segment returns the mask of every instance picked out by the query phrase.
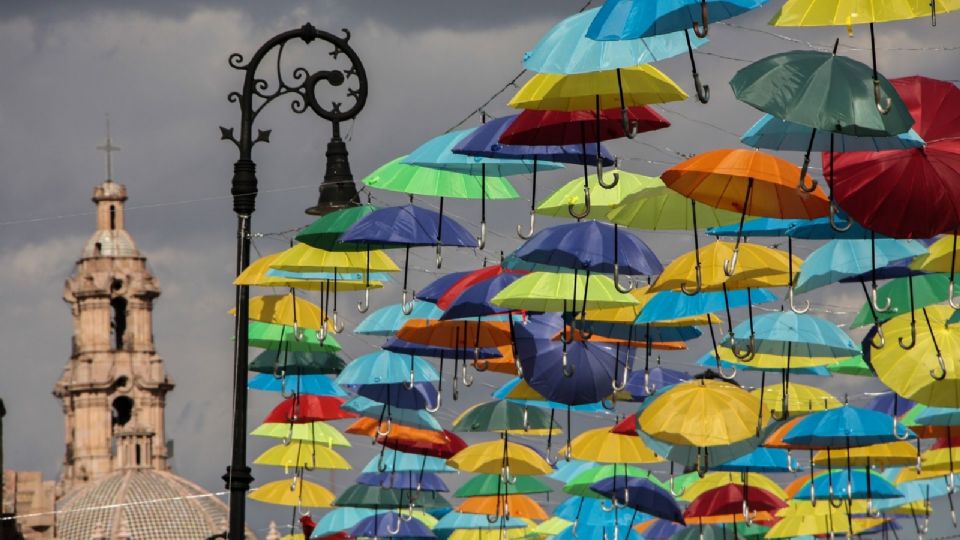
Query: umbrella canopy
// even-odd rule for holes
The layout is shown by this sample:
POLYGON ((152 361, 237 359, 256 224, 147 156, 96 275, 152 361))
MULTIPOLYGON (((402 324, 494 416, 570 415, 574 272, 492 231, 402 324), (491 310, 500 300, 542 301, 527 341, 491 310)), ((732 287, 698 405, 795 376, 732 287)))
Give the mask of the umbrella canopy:
POLYGON ((400 514, 392 512, 378 513, 363 519, 346 532, 353 537, 392 537, 397 536, 405 538, 436 538, 435 534, 421 521, 414 519, 405 520, 400 514))
POLYGON ((307 394, 321 396, 346 397, 348 395, 343 390, 327 377, 322 375, 287 375, 279 379, 271 374, 262 373, 255 376, 248 383, 248 388, 264 391, 279 392, 285 395, 290 391, 305 395, 307 394))
MULTIPOLYGON (((505 144, 499 141, 504 133, 520 115, 512 115, 490 120, 476 128, 453 148, 454 153, 470 156, 491 157, 526 160, 536 160, 539 170, 539 160, 551 160, 564 163, 595 165, 599 162, 604 165, 613 165, 615 161, 612 155, 598 143, 591 143, 581 147, 578 140, 575 144, 527 145, 505 144)), ((545 171, 556 167, 545 167, 545 171)))
POLYGON ((368 399, 394 407, 406 409, 426 409, 435 410, 438 404, 436 398, 438 392, 434 385, 428 382, 415 382, 411 387, 408 382, 403 383, 375 384, 346 385, 348 389, 368 399))
POLYGON ((329 490, 318 484, 298 478, 293 483, 289 480, 279 480, 267 483, 253 489, 248 496, 252 500, 272 504, 287 506, 311 508, 326 508, 331 506, 334 500, 334 496, 329 490))
POLYGON ((608 428, 598 428, 585 431, 573 439, 569 447, 571 458, 602 463, 635 464, 654 463, 664 461, 635 436, 612 433, 608 428))
MULTIPOLYGON (((491 157, 477 157, 455 153, 454 150, 468 137, 473 134, 476 128, 448 132, 425 142, 407 156, 402 162, 408 164, 463 173, 477 177, 488 175, 505 176, 530 173, 534 168, 532 160, 491 157)), ((550 170, 562 168, 562 164, 544 161, 536 163, 539 170, 550 170)), ((477 197, 468 198, 480 198, 484 192, 478 190, 477 197)), ((477 188, 481 188, 481 183, 474 183, 477 188)))
POLYGON ((773 473, 795 472, 800 470, 799 462, 784 449, 780 449, 759 447, 750 453, 712 467, 713 471, 746 472, 773 473))
POLYGON ((930 16, 932 12, 945 13, 958 9, 952 1, 942 1, 932 4, 910 0, 897 0, 890 2, 879 2, 875 0, 851 0, 841 9, 833 2, 825 0, 814 0, 808 1, 788 0, 769 23, 778 26, 801 26, 805 27, 818 26, 848 26, 862 24, 888 22, 930 16))
POLYGON ((341 470, 348 470, 353 467, 339 454, 324 443, 315 443, 300 441, 294 441, 286 445, 282 444, 271 447, 254 460, 254 464, 274 466, 281 466, 286 469, 295 468, 341 470))
POLYGON ((322 421, 297 424, 283 423, 266 423, 262 424, 250 433, 250 435, 295 441, 301 441, 326 444, 330 446, 338 446, 351 447, 350 443, 336 428, 322 421))
POLYGON ((858 376, 870 377, 874 376, 872 369, 865 362, 862 355, 857 355, 826 366, 831 373, 858 376))
POLYGON ((513 517, 503 520, 499 519, 490 524, 485 515, 467 513, 463 513, 458 511, 451 511, 443 516, 433 528, 436 531, 454 531, 462 529, 475 529, 479 530, 504 528, 509 529, 519 529, 527 527, 527 522, 521 519, 513 517))
POLYGON ((658 389, 663 389, 692 379, 691 375, 685 372, 657 366, 641 372, 637 371, 632 373, 628 379, 625 389, 635 399, 642 399, 650 396, 658 389))
MULTIPOLYGON (((341 350, 340 345, 333 336, 328 333, 321 339, 320 332, 314 331, 295 331, 293 326, 265 323, 257 321, 251 321, 249 327, 249 346, 276 351, 281 350, 287 354, 294 352, 333 352, 341 350)), ((328 325, 333 323, 328 321, 328 325)))
POLYGON ((619 180, 616 185, 608 189, 601 189, 596 174, 587 175, 586 180, 582 177, 569 181, 536 206, 535 214, 565 218, 569 216, 569 210, 570 206, 581 207, 584 203, 584 184, 591 193, 591 215, 596 216, 605 216, 628 196, 644 189, 654 182, 662 184, 659 179, 645 176, 621 170, 617 169, 610 171, 606 171, 605 174, 618 174, 619 180))
MULTIPOLYGON (((683 290, 692 295, 694 291, 702 291, 715 292, 725 290, 789 286, 791 280, 790 267, 799 268, 802 263, 802 259, 782 251, 755 244, 744 244, 738 245, 729 242, 717 241, 697 251, 686 253, 674 259, 663 271, 649 290, 653 292, 683 290), (730 276, 726 271, 735 253, 739 253, 734 271, 730 276)), ((726 295, 728 303, 731 297, 726 295)), ((725 297, 721 295, 712 299, 725 297)))
POLYGON ((739 213, 721 209, 700 202, 692 201, 667 187, 660 178, 650 178, 640 190, 626 197, 605 215, 608 221, 631 228, 650 230, 688 230, 700 227, 713 227, 737 223, 740 217, 739 213))
POLYGON ((307 394, 301 395, 297 394, 286 399, 271 410, 263 422, 290 422, 299 423, 340 419, 357 417, 356 415, 341 409, 341 405, 346 401, 342 398, 329 396, 320 396, 307 394))
MULTIPOLYGON (((270 269, 294 272, 393 272, 400 271, 396 264, 382 251, 375 250, 356 252, 330 251, 316 248, 304 243, 300 243, 293 246, 277 255, 269 266, 270 269)), ((363 219, 381 210, 377 210, 366 215, 363 219)))
MULTIPOLYGON (((466 171, 446 169, 408 163, 409 156, 401 156, 376 169, 362 180, 365 185, 379 189, 416 195, 465 199, 480 199, 485 193, 487 198, 494 200, 516 199, 519 195, 507 179, 494 173, 496 168, 491 166, 490 172, 485 179, 485 188, 478 169, 474 172, 468 168, 466 171)), ((545 171, 563 166, 546 162, 542 164, 545 171)))
POLYGON ((630 232, 620 231, 614 226, 598 221, 592 221, 570 223, 553 226, 539 231, 514 252, 514 256, 528 262, 562 267, 592 272, 607 273, 620 272, 627 275, 657 275, 664 269, 653 251, 641 240, 630 232))
POLYGON ((444 312, 434 304, 429 302, 420 302, 415 304, 410 314, 403 313, 401 304, 392 304, 381 308, 371 313, 354 329, 354 333, 366 335, 391 336, 397 331, 408 321, 412 319, 437 320, 444 312))
POLYGON ((392 408, 388 405, 371 400, 360 395, 343 404, 343 409, 350 411, 367 418, 377 419, 386 424, 386 434, 378 430, 378 435, 389 436, 393 422, 409 427, 431 430, 439 432, 443 430, 439 422, 431 415, 423 410, 392 408))
POLYGON ((757 413, 760 408, 759 399, 734 385, 714 380, 698 380, 677 384, 652 399, 638 415, 638 424, 641 430, 650 436, 668 443, 701 447, 723 446, 750 438, 756 434, 758 428, 757 413))
MULTIPOLYGON (((823 513, 813 513, 795 512, 782 517, 766 534, 766 538, 798 538, 808 536, 834 534, 840 533, 854 535, 883 523, 885 518, 857 518, 849 519, 845 512, 838 511, 833 513, 824 511, 823 513)), ((823 505, 829 505, 825 501, 823 505)))
POLYGON ((356 483, 360 484, 399 489, 413 489, 427 491, 446 492, 450 490, 436 473, 413 471, 402 471, 400 472, 363 473, 357 477, 356 483))
POLYGON ((360 219, 379 208, 370 204, 363 204, 358 206, 349 207, 332 212, 321 217, 297 233, 296 240, 312 247, 329 251, 365 251, 369 249, 379 249, 383 247, 378 245, 339 243, 339 236, 360 219))
POLYGON ((614 41, 666 34, 691 28, 700 31, 700 22, 705 27, 701 30, 705 36, 709 22, 731 18, 763 5, 767 0, 662 0, 654 2, 648 2, 641 0, 611 0, 602 6, 587 30, 587 36, 591 39, 602 41, 614 41))
POLYGON ((599 481, 592 485, 590 489, 620 504, 651 516, 680 523, 684 521, 683 512, 669 491, 647 479, 631 477, 626 478, 610 477, 599 481))
POLYGON ((689 96, 667 76, 655 67, 646 64, 613 71, 583 73, 570 75, 538 74, 526 82, 507 104, 511 107, 526 109, 563 111, 594 110, 597 106, 598 95, 600 110, 622 107, 630 107, 684 100, 689 96))
MULTIPOLYGON (((447 320, 474 317, 481 317, 499 314, 510 311, 491 304, 491 300, 502 290, 520 278, 524 274, 514 271, 504 271, 491 278, 472 285, 458 294, 454 295, 454 299, 447 304, 443 315, 440 319, 447 320)), ((447 297, 446 294, 441 300, 440 304, 443 305, 447 297)))
POLYGON ((797 151, 802 152, 811 147, 813 151, 822 152, 829 151, 832 138, 835 152, 874 151, 896 150, 922 147, 926 142, 912 129, 900 134, 889 136, 858 136, 841 134, 825 131, 817 131, 813 136, 813 143, 810 145, 811 129, 806 125, 784 120, 767 113, 757 121, 741 138, 741 142, 750 147, 784 151, 797 151))
POLYGON ((732 337, 724 340, 723 345, 744 348, 750 340, 750 350, 758 353, 782 356, 794 355, 802 357, 847 357, 860 351, 860 347, 839 327, 828 320, 811 315, 795 313, 791 311, 765 313, 755 317, 752 322, 745 321, 733 329, 732 337))
POLYGON ((869 445, 917 438, 909 429, 897 427, 893 417, 879 412, 847 405, 838 408, 814 413, 801 417, 791 426, 782 438, 783 443, 790 446, 805 448, 843 448, 869 445))
POLYGON ((564 493, 577 496, 598 498, 602 496, 590 487, 606 479, 616 477, 622 486, 623 478, 645 479, 660 487, 667 487, 649 471, 631 465, 615 464, 600 465, 587 462, 582 462, 587 464, 581 471, 566 482, 563 488, 564 493))
POLYGON ((514 430, 553 430, 553 423, 547 414, 536 408, 532 409, 504 400, 499 400, 471 406, 453 421, 453 432, 498 432, 514 430))
POLYGON ((509 516, 537 520, 544 520, 549 517, 542 507, 531 498, 525 495, 514 494, 502 495, 478 496, 468 498, 454 510, 461 512, 497 516, 509 516))
POLYGON ((283 351, 275 350, 260 352, 249 365, 249 370, 256 373, 310 375, 337 374, 345 367, 345 361, 334 353, 328 351, 308 352, 292 352, 283 351))
POLYGON ((638 304, 637 300, 631 296, 618 291, 613 280, 604 275, 594 274, 589 276, 570 273, 531 272, 517 280, 502 290, 491 300, 492 304, 508 309, 547 312, 577 312, 584 309, 628 306, 638 304))
MULTIPOLYGON (((637 324, 680 319, 697 316, 724 309, 728 306, 732 309, 746 306, 750 304, 757 305, 773 301, 778 298, 765 289, 752 289, 748 295, 746 290, 739 289, 722 292, 701 292, 692 296, 675 291, 667 290, 656 293, 643 307, 635 322, 637 324)), ((735 286, 740 279, 736 278, 731 285, 735 286)))
POLYGON ((817 387, 790 382, 788 389, 782 384, 771 385, 751 392, 759 397, 762 391, 762 406, 778 417, 782 416, 784 412, 791 414, 798 414, 829 409, 842 406, 842 402, 826 391, 817 387), (784 408, 784 395, 787 396, 786 408, 784 408))
POLYGON ((955 311, 947 305, 932 305, 921 309, 910 315, 899 315, 883 324, 884 334, 891 340, 896 339, 901 345, 911 344, 909 351, 902 346, 891 346, 873 350, 869 346, 865 348, 865 359, 873 368, 882 382, 903 397, 924 404, 943 407, 960 407, 960 361, 957 357, 960 352, 960 327, 946 324, 955 311))
POLYGON ((507 441, 489 441, 469 446, 448 460, 448 465, 465 472, 499 474, 507 467, 507 473, 516 476, 525 476, 546 474, 552 471, 552 467, 534 450, 526 446, 507 441))
POLYGON ((501 494, 527 494, 550 493, 554 489, 534 476, 519 476, 516 483, 512 484, 504 481, 500 474, 478 474, 466 481, 455 493, 455 497, 466 497, 485 496, 501 494))
POLYGON ((461 225, 450 218, 428 209, 409 204, 403 206, 382 208, 366 216, 358 221, 339 238, 344 242, 375 242, 397 246, 442 245, 447 246, 476 247, 476 239, 461 225))
POLYGON ((799 225, 812 222, 816 220, 796 219, 764 218, 751 218, 745 220, 742 227, 737 224, 714 227, 707 229, 707 234, 719 237, 724 236, 737 236, 738 234, 743 237, 782 237, 787 236, 789 232, 799 225))
POLYGON ((430 363, 422 358, 411 355, 404 355, 382 350, 358 357, 348 364, 336 379, 338 384, 350 384, 354 385, 371 384, 409 383, 435 381, 439 380, 439 375, 430 363))
POLYGON ((874 466, 883 467, 899 467, 915 465, 917 457, 917 451, 912 443, 905 441, 894 441, 896 442, 885 443, 846 449, 821 450, 814 454, 813 463, 819 466, 826 466, 834 464, 841 464, 846 465, 848 459, 852 467, 860 467, 874 466))
POLYGON ((478 320, 448 320, 434 321, 412 320, 407 322, 397 333, 397 338, 411 343, 434 346, 444 348, 475 348, 500 347, 510 343, 510 321, 500 321, 482 320, 478 316, 478 320))
POLYGON ((382 459, 374 456, 362 469, 362 473, 380 472, 378 465, 387 464, 390 470, 394 472, 403 471, 446 473, 457 472, 446 464, 446 458, 410 453, 387 448, 382 455, 382 459))
MULTIPOLYGON (((876 320, 882 322, 914 310, 940 303, 948 299, 949 278, 945 275, 929 274, 894 279, 878 288, 878 298, 889 298, 891 302, 889 309, 882 312, 875 312, 876 320)), ((864 304, 850 324, 851 329, 876 323, 869 304, 864 304)))
MULTIPOLYGON (((249 307, 249 317, 251 321, 257 321, 269 324, 275 324, 317 330, 322 329, 325 323, 332 329, 331 325, 326 321, 320 307, 292 293, 281 295, 268 295, 251 297, 249 307)), ((232 315, 236 310, 231 310, 232 315)))
POLYGON ((715 489, 730 485, 737 486, 750 486, 765 490, 777 498, 783 500, 789 498, 788 493, 783 490, 776 481, 765 475, 756 473, 709 472, 702 478, 693 475, 693 483, 686 487, 680 499, 691 502, 702 497, 709 492, 715 489))
POLYGON ((715 488, 706 491, 692 500, 683 513, 684 517, 688 519, 702 517, 737 514, 745 511, 761 511, 772 512, 786 507, 786 503, 771 492, 758 487, 744 485, 728 484, 728 485, 715 488))
POLYGON ((821 500, 833 497, 847 499, 885 499, 901 497, 903 495, 893 484, 877 473, 859 468, 837 469, 817 473, 812 479, 801 484, 793 498, 801 500, 811 500, 811 496, 821 500))
MULTIPOLYGON (((624 128, 621 109, 607 108, 598 111, 594 109, 595 97, 589 93, 590 105, 584 109, 547 109, 543 110, 529 109, 522 111, 500 137, 499 142, 506 145, 581 145, 581 152, 586 152, 586 144, 621 138, 629 134, 624 128)), ((671 125, 669 121, 650 107, 643 105, 629 106, 625 111, 629 122, 641 133, 665 128, 671 125)), ((618 101, 611 102, 614 107, 620 105, 618 101)))
POLYGON ((927 250, 921 243, 911 240, 898 240, 883 238, 872 240, 832 240, 822 245, 812 252, 802 264, 795 288, 797 292, 804 292, 837 282, 842 279, 867 273, 873 268, 880 268, 895 261, 914 257, 924 254, 927 250))
POLYGON ((394 437, 378 437, 377 442, 388 448, 407 454, 415 454, 437 458, 448 459, 467 446, 466 442, 456 435, 449 431, 445 430, 442 433, 443 442, 439 443, 421 438, 417 440, 406 440, 394 437))
POLYGON ((390 278, 383 272, 369 277, 363 282, 364 275, 356 273, 330 272, 311 274, 292 272, 284 272, 273 269, 272 265, 286 256, 285 252, 281 252, 263 256, 250 264, 234 281, 234 285, 242 285, 263 287, 292 288, 302 290, 326 290, 328 285, 327 281, 337 280, 339 288, 345 291, 350 290, 360 290, 383 287, 381 282, 390 278))

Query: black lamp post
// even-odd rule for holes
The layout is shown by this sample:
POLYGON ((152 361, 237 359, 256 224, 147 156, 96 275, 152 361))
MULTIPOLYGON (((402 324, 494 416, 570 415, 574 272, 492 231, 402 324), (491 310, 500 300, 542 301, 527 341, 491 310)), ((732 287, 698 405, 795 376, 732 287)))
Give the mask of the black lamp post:
MULTIPOLYGON (((356 117, 366 103, 367 81, 364 68, 358 56, 348 44, 350 33, 344 28, 342 38, 308 25, 276 35, 261 46, 246 64, 242 55, 234 52, 229 58, 229 66, 245 73, 242 92, 233 92, 228 95, 229 102, 239 103, 241 110, 240 136, 236 138, 233 128, 221 128, 221 138, 233 142, 239 150, 239 159, 235 162, 232 183, 233 207, 238 219, 236 265, 238 275, 250 264, 251 215, 254 211, 257 192, 256 166, 251 157, 253 146, 260 142, 269 142, 270 130, 258 130, 255 139, 252 133, 254 122, 263 108, 277 98, 290 95, 293 112, 300 113, 310 110, 333 124, 333 134, 326 151, 327 163, 317 205, 306 210, 310 215, 322 215, 341 208, 359 205, 359 196, 350 171, 346 146, 340 136, 339 123, 356 117), (302 67, 284 70, 283 53, 288 42, 299 39, 307 44, 318 40, 334 47, 326 54, 342 65, 341 54, 350 65, 324 70, 312 70, 302 67), (345 85, 346 103, 328 100, 329 106, 322 105, 316 93, 320 83, 333 87, 345 85), (257 72, 263 59, 276 48, 276 64, 270 80, 258 77, 257 72), (350 87, 354 79, 357 87, 350 87)), ((232 459, 223 478, 230 493, 228 540, 243 540, 245 533, 245 497, 253 479, 246 461, 249 287, 239 285, 236 289, 236 316, 234 362, 234 410, 232 444, 232 459)))

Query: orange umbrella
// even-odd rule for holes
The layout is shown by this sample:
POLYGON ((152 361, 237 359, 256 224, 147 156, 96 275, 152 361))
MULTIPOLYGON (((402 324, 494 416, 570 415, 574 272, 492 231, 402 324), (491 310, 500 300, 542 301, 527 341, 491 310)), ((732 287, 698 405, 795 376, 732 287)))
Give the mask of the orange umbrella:
POLYGON ((797 189, 797 178, 801 176, 799 168, 787 161, 757 150, 739 149, 722 149, 699 154, 665 171, 660 177, 669 188, 691 199, 717 208, 742 213, 734 252, 727 270, 728 275, 734 273, 745 215, 776 218, 812 219, 829 215, 829 199, 821 188, 817 188, 810 193, 797 189))
MULTIPOLYGON (((402 425, 396 422, 392 422, 389 434, 390 439, 401 441, 418 442, 427 442, 439 445, 446 445, 448 442, 443 432, 434 431, 414 428, 402 425)), ((377 436, 377 431, 379 424, 377 419, 363 417, 357 420, 345 430, 348 433, 356 435, 368 436, 372 437, 377 436)))
POLYGON ((510 494, 505 497, 496 495, 486 496, 477 496, 468 498, 455 510, 463 513, 493 515, 499 516, 507 514, 512 517, 524 518, 536 520, 545 520, 549 517, 542 507, 530 497, 522 494, 510 494))
MULTIPOLYGON (((715 524, 740 523, 746 523, 742 512, 740 513, 723 515, 695 517, 686 518, 686 522, 688 526, 715 524)), ((758 523, 772 521, 776 519, 770 512, 764 511, 757 511, 755 514, 751 513, 751 522, 758 523)))
POLYGON ((418 319, 408 321, 397 333, 397 337, 402 340, 414 343, 450 348, 480 348, 505 346, 511 344, 510 331, 510 323, 506 321, 462 320, 427 320, 418 319))

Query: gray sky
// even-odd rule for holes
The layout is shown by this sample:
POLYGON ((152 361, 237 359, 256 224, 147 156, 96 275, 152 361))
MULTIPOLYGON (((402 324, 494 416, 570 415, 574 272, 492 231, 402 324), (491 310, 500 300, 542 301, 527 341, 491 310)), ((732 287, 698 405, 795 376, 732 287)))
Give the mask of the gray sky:
MULTIPOLYGON (((521 57, 549 27, 582 7, 581 0, 457 2, 228 2, 224 0, 149 2, 99 0, 80 3, 16 0, 0 11, 0 164, 0 268, 5 286, 0 291, 0 331, 5 347, 0 393, 7 403, 7 464, 17 469, 39 469, 54 478, 63 453, 61 411, 50 391, 69 355, 70 312, 60 299, 62 283, 94 225, 91 189, 104 178, 103 156, 94 149, 103 139, 103 114, 110 112, 115 143, 123 148, 115 158, 115 178, 130 188, 128 226, 164 287, 154 315, 158 347, 177 386, 168 401, 168 434, 176 440, 176 471, 211 490, 222 490, 221 476, 229 458, 230 407, 232 271, 235 223, 228 194, 235 148, 220 141, 218 126, 237 126, 240 111, 225 96, 241 86, 240 74, 225 63, 230 52, 250 54, 270 36, 308 21, 332 33, 347 26, 370 79, 369 103, 350 130, 351 165, 357 178, 455 124, 519 71, 521 57)), ((773 4, 734 21, 747 29, 712 24, 709 43, 696 58, 705 83, 711 85, 713 100, 706 107, 693 100, 666 107, 672 129, 609 145, 631 171, 652 175, 681 160, 677 154, 738 145, 737 138, 760 114, 734 100, 726 82, 737 69, 762 56, 811 44, 828 47, 837 36, 850 56, 869 62, 865 28, 848 37, 844 28, 796 31, 766 27, 779 2, 773 4)), ((260 129, 273 129, 272 142, 254 150, 262 189, 253 223, 255 232, 283 231, 310 223, 303 209, 314 204, 330 127, 310 115, 293 115, 286 104, 276 103, 257 122, 260 129)), ((960 79, 956 51, 912 51, 904 49, 956 47, 956 16, 942 16, 936 29, 923 20, 879 26, 880 68, 889 77, 921 74, 944 79, 960 79)), ((483 258, 518 246, 513 225, 525 222, 528 200, 490 205, 491 239, 487 254, 468 252, 448 258, 444 271, 479 266, 483 258)), ((839 286, 814 297, 825 309, 854 311, 861 301, 855 286, 839 286)), ((664 261, 692 248, 688 235, 643 234, 664 261)), ((250 524, 261 532, 270 519, 287 520, 290 512, 249 503, 250 524)), ((657 64, 692 94, 688 60, 683 56, 657 64)), ((276 395, 251 394, 251 427, 278 401, 276 395)), ((472 230, 477 230, 479 204, 447 204, 472 230)), ((415 289, 427 284, 430 251, 413 258, 415 289)), ((540 195, 581 174, 575 167, 547 175, 540 195)), ((666 354, 663 361, 688 368, 703 349, 702 342, 689 352, 666 354)), ((839 394, 867 390, 861 381, 837 378, 824 384, 839 394)), ((505 379, 485 374, 471 392, 476 401, 505 379)), ((348 356, 364 354, 379 342, 343 338, 348 356)), ((266 236, 255 243, 263 254, 285 248, 284 239, 266 236)), ((399 293, 395 285, 374 295, 378 304, 397 301, 399 293)), ((492 115, 506 114, 510 90, 487 108, 492 115)), ((374 455, 368 441, 354 439, 357 456, 374 455)), ((519 193, 529 198, 529 181, 516 178, 519 193)), ((447 401, 446 422, 463 406, 447 401)), ((257 480, 274 478, 277 471, 254 470, 257 480)), ((353 473, 337 475, 337 488, 347 485, 353 473)), ((251 457, 269 445, 251 440, 251 457)), ((384 203, 401 203, 402 197, 379 195, 384 203)), ((578 420, 599 425, 613 420, 578 420)), ((355 325, 358 315, 345 309, 355 325)))

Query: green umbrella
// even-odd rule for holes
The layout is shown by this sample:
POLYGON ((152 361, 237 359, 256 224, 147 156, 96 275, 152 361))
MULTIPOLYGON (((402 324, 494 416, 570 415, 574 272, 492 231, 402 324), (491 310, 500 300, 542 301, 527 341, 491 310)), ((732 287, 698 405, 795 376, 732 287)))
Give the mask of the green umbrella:
POLYGON ((365 251, 371 249, 386 249, 394 246, 378 244, 354 243, 338 243, 338 238, 360 219, 375 211, 379 208, 370 204, 366 204, 358 206, 346 208, 330 213, 319 218, 298 233, 295 239, 312 247, 329 251, 365 251))
POLYGON ((602 480, 613 477, 624 478, 639 478, 646 479, 667 490, 667 486, 648 471, 638 467, 620 464, 609 464, 601 466, 593 467, 578 474, 563 486, 563 491, 571 495, 595 498, 607 498, 592 490, 590 486, 602 480))
POLYGON ((406 490, 359 484, 356 484, 347 488, 334 502, 334 506, 347 506, 354 507, 387 509, 391 507, 404 508, 409 507, 412 501, 414 506, 427 509, 440 508, 450 508, 450 503, 434 491, 424 491, 406 490))
MULTIPOLYGON (((596 174, 588 175, 586 184, 591 192, 591 215, 596 216, 601 220, 612 209, 628 196, 654 185, 664 185, 659 179, 619 170, 605 172, 619 175, 620 180, 614 187, 607 189, 600 189, 596 174)), ((584 205, 584 178, 580 177, 567 183, 555 191, 536 207, 536 214, 561 218, 568 218, 570 207, 580 207, 584 205)))
POLYGON ((504 483, 500 474, 478 474, 469 480, 456 491, 454 495, 461 498, 480 496, 548 493, 554 491, 549 485, 533 476, 517 476, 515 484, 504 483))
POLYGON ((250 435, 280 439, 287 441, 305 441, 325 444, 329 446, 338 446, 351 447, 350 443, 334 426, 322 421, 304 423, 276 423, 272 422, 260 424, 250 435))
POLYGON ((496 305, 509 309, 542 312, 578 312, 588 309, 597 308, 618 307, 639 304, 638 300, 632 296, 618 292, 612 278, 601 274, 593 274, 588 277, 582 274, 531 272, 502 289, 490 302, 496 305))
MULTIPOLYGON (((383 190, 426 196, 468 199, 480 199, 483 195, 480 176, 454 170, 450 170, 402 163, 406 156, 401 156, 375 170, 361 181, 366 185, 383 190)), ((488 174, 486 178, 486 199, 515 199, 520 196, 506 178, 501 176, 492 176, 488 174)))
POLYGON ((344 360, 337 355, 329 351, 309 352, 284 352, 280 350, 270 350, 260 353, 249 365, 249 371, 261 373, 285 373, 301 375, 316 374, 339 374, 345 365, 344 360))
POLYGON ((862 355, 856 355, 843 360, 834 364, 826 366, 826 369, 833 374, 840 374, 858 376, 873 377, 875 376, 873 372, 863 359, 862 355))
POLYGON ((690 525, 671 536, 669 540, 740 540, 745 538, 737 532, 737 528, 732 524, 724 524, 720 525, 690 525))
POLYGON ((272 350, 281 350, 297 352, 316 352, 325 351, 334 352, 343 349, 332 335, 328 335, 321 341, 314 331, 306 330, 302 332, 299 340, 294 334, 293 328, 289 326, 267 323, 252 320, 249 324, 249 346, 272 350))
MULTIPOLYGON (((948 299, 947 291, 949 283, 949 276, 945 274, 929 274, 918 276, 899 278, 892 280, 878 289, 878 298, 886 297, 891 299, 890 310, 876 313, 877 319, 882 322, 901 314, 908 313, 917 309, 942 302, 948 299), (910 285, 911 279, 913 289, 911 300, 910 285)), ((855 328, 874 324, 874 316, 870 310, 870 306, 865 304, 860 310, 849 327, 855 328)))
POLYGON ((495 432, 513 430, 529 430, 552 429, 552 419, 540 408, 532 408, 505 400, 499 400, 475 405, 454 420, 453 432, 495 432))

